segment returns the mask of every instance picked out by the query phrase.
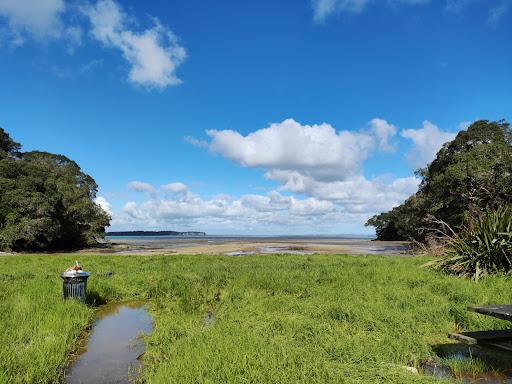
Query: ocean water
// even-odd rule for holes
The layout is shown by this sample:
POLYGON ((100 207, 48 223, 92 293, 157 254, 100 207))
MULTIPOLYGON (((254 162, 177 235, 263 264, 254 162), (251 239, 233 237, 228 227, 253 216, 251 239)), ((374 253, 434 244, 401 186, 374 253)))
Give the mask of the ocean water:
POLYGON ((307 235, 297 236, 293 235, 273 236, 222 235, 216 236, 209 235, 207 236, 109 236, 108 239, 113 243, 129 245, 133 249, 119 251, 123 253, 133 253, 146 250, 170 250, 190 246, 199 246, 204 247, 209 245, 228 244, 233 243, 233 249, 224 252, 228 255, 239 255, 259 253, 263 254, 270 253, 294 253, 307 254, 312 253, 308 248, 313 247, 320 250, 324 246, 332 251, 332 246, 340 247, 338 252, 358 254, 380 254, 385 255, 402 254, 408 250, 408 245, 404 243, 373 241, 374 237, 365 235, 307 235), (247 244, 253 245, 248 250, 247 244), (306 249, 294 249, 303 247, 306 249), (283 244, 282 248, 279 244, 283 244))
POLYGON ((218 235, 196 236, 179 236, 166 235, 162 236, 107 236, 107 239, 114 243, 121 243, 141 246, 153 248, 160 248, 164 249, 185 246, 192 246, 214 244, 222 244, 236 242, 267 243, 279 242, 302 243, 307 242, 337 245, 341 242, 348 242, 352 241, 357 242, 364 241, 370 242, 375 236, 359 235, 302 235, 298 236, 292 235, 281 235, 275 236, 261 235, 218 235))
POLYGON ((332 239, 333 240, 371 240, 375 239, 375 235, 353 235, 347 234, 349 235, 217 235, 195 236, 175 236, 171 235, 155 236, 107 236, 107 239, 113 240, 130 239, 140 240, 143 239, 160 239, 180 241, 187 240, 202 240, 218 242, 221 241, 252 241, 256 240, 271 241, 275 240, 278 241, 297 240, 308 241, 332 239))

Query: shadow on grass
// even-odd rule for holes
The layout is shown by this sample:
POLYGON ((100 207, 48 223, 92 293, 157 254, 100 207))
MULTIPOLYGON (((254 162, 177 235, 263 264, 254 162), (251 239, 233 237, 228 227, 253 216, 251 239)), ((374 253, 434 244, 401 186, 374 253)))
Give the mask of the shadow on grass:
POLYGON ((107 300, 98 293, 97 291, 93 290, 88 290, 87 295, 85 303, 90 306, 95 307, 97 307, 103 305, 107 303, 107 300))
POLYGON ((468 345, 460 343, 447 343, 434 345, 433 350, 440 359, 440 363, 434 364, 429 362, 425 363, 424 368, 425 373, 435 376, 441 377, 454 376, 460 379, 470 380, 467 382, 476 382, 503 383, 512 378, 512 352, 503 350, 492 346, 468 345))

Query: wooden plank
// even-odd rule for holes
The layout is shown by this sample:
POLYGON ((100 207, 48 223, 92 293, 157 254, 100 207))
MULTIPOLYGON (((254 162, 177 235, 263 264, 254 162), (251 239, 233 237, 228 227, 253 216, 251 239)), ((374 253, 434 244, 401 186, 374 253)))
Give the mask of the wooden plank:
POLYGON ((472 306, 468 307, 468 310, 481 314, 495 317, 504 320, 512 321, 512 304, 508 304, 506 305, 500 305, 478 306, 472 306))
POLYGON ((454 339, 466 344, 477 344, 478 341, 475 339, 471 337, 469 337, 463 334, 453 333, 449 333, 448 337, 452 339, 454 339))
POLYGON ((507 351, 512 352, 512 344, 510 343, 504 343, 492 342, 488 342, 484 344, 486 345, 490 345, 494 347, 502 349, 507 351))
POLYGON ((496 331, 478 331, 474 332, 452 333, 449 334, 449 338, 456 339, 467 344, 475 344, 483 342, 502 341, 512 341, 512 330, 498 330, 496 331))

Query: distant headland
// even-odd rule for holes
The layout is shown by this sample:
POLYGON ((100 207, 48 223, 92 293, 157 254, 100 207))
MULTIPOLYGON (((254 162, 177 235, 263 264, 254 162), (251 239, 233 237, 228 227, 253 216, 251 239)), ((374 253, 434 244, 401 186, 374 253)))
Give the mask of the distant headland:
POLYGON ((169 231, 116 231, 114 232, 107 232, 106 235, 109 236, 206 236, 206 232, 190 231, 185 232, 169 231))

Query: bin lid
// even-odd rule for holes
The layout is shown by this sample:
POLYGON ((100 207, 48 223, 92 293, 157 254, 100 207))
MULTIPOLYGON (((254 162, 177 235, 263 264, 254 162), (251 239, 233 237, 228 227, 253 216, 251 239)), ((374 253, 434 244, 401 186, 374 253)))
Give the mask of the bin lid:
POLYGON ((82 271, 67 271, 62 273, 61 272, 61 277, 89 277, 90 275, 90 273, 82 271))

